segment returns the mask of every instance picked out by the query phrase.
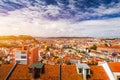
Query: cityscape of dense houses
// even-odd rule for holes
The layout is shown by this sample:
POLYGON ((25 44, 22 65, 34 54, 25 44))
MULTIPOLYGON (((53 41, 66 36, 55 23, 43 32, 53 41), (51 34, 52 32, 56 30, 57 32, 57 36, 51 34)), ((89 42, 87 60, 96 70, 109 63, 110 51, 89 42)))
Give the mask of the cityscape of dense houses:
POLYGON ((43 38, 31 38, 24 40, 25 36, 21 38, 23 39, 7 39, 5 40, 0 38, 0 80, 120 80, 120 40, 116 38, 117 39, 111 39, 91 38, 43 38), (13 45, 11 46, 7 46, 9 45, 13 45))

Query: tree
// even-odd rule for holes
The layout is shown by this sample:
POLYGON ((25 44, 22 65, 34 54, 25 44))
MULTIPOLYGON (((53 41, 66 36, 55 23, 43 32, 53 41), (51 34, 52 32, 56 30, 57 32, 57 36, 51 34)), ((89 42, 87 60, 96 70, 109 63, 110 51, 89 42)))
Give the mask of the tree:
POLYGON ((90 47, 90 49, 97 50, 97 46, 95 45, 94 45, 90 47))
POLYGON ((103 44, 107 47, 108 47, 108 44, 107 43, 103 44))
POLYGON ((81 53, 86 54, 86 51, 81 51, 81 53))
POLYGON ((45 46, 45 48, 48 52, 50 50, 49 46, 45 46))

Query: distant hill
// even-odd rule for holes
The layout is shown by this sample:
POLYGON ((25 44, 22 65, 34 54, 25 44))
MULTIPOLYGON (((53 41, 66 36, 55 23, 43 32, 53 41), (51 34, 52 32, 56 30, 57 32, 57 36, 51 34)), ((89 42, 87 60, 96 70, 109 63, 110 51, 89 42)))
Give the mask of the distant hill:
POLYGON ((34 37, 37 39, 93 39, 93 37, 34 37))
POLYGON ((0 40, 32 40, 33 39, 34 41, 35 38, 31 36, 26 35, 22 35, 16 36, 10 35, 12 36, 0 36, 0 40))
POLYGON ((27 35, 26 35, 12 36, 14 35, 10 36, 0 36, 0 47, 4 47, 11 48, 16 47, 20 47, 20 46, 19 42, 22 42, 20 43, 27 44, 34 42, 35 43, 39 43, 39 41, 37 41, 34 37, 27 35), (18 42, 16 41, 20 41, 18 42))

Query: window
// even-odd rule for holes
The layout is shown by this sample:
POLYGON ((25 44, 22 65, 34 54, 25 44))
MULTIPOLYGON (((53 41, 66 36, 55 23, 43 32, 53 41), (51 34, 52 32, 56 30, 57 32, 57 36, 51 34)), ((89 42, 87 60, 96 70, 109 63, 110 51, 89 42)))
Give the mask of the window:
POLYGON ((79 73, 82 73, 83 72, 81 68, 79 68, 79 73))
POLYGON ((21 58, 26 59, 26 56, 21 56, 21 58))

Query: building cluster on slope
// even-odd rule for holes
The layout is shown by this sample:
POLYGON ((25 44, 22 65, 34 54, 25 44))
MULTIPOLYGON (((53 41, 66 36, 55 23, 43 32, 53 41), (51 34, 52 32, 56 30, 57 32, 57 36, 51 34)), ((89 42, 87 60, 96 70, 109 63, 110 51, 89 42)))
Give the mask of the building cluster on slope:
POLYGON ((99 39, 89 38, 85 39, 84 38, 80 39, 41 39, 39 40, 39 44, 30 43, 24 44, 20 42, 21 48, 9 48, 1 47, 0 50, 0 73, 0 80, 11 80, 22 79, 26 79, 33 80, 31 79, 38 80, 120 80, 120 41, 116 40, 108 39, 99 39))

